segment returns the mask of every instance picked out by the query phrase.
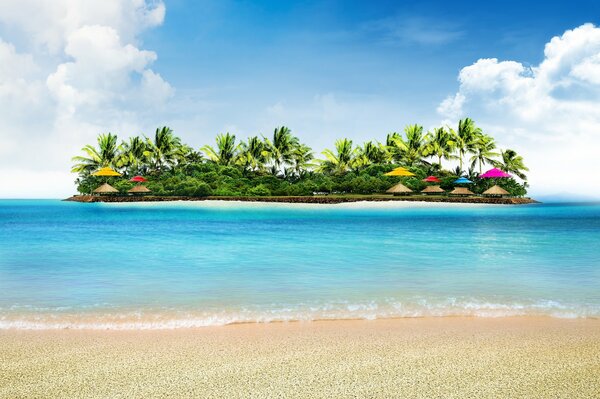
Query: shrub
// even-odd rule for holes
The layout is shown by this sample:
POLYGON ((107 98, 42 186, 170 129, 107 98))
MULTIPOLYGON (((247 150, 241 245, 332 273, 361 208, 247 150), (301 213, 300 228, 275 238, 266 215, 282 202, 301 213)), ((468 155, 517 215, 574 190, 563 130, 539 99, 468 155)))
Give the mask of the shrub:
POLYGON ((248 190, 248 194, 252 196, 271 196, 271 192, 265 185, 261 184, 260 184, 248 190))
POLYGON ((202 197, 209 196, 212 194, 212 190, 210 186, 207 183, 203 182, 199 182, 196 187, 194 191, 194 196, 202 197))

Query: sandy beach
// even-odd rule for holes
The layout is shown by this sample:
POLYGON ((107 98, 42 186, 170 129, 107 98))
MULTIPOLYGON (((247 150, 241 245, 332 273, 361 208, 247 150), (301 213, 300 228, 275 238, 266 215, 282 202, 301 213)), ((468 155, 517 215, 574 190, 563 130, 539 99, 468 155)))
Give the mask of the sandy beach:
POLYGON ((437 397, 452 398, 591 398, 600 396, 600 320, 592 319, 520 318, 424 318, 369 321, 333 321, 294 323, 248 324, 191 329, 140 331, 5 330, 0 332, 0 398, 128 397, 315 398, 351 397, 387 398, 392 397, 425 398, 437 397))

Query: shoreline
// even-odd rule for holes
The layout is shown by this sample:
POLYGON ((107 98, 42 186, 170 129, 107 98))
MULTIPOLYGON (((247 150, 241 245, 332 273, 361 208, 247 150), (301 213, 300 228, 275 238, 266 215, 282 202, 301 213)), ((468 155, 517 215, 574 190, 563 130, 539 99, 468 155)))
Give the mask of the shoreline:
POLYGON ((594 397, 600 389, 600 319, 556 319, 545 317, 476 318, 454 317, 374 320, 370 321, 330 321, 233 325, 175 330, 133 331, 0 331, 0 397, 228 397, 329 397, 484 397, 560 397, 581 398, 594 397))
POLYGON ((102 202, 109 203, 161 202, 188 201, 222 201, 284 203, 317 204, 334 204, 364 202, 407 202, 444 203, 481 204, 508 205, 518 205, 540 203, 532 198, 504 198, 482 197, 459 197, 415 195, 409 196, 387 196, 383 195, 359 196, 338 196, 334 195, 322 196, 300 196, 240 197, 221 197, 217 196, 197 197, 173 196, 156 196, 152 195, 142 196, 92 195, 75 195, 63 200, 66 201, 88 203, 102 202))

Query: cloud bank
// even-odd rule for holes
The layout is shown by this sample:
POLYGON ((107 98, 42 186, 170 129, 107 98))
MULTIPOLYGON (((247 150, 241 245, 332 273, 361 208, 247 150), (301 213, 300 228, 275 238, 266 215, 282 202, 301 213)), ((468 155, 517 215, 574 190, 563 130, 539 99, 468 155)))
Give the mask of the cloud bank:
POLYGON ((71 156, 77 153, 83 143, 93 142, 97 134, 104 131, 139 132, 143 127, 140 121, 161 107, 166 99, 172 96, 174 88, 150 67, 157 58, 157 53, 139 48, 138 37, 144 30, 161 25, 165 16, 165 5, 161 2, 148 3, 143 0, 115 0, 99 2, 92 0, 55 0, 51 2, 28 0, 5 0, 0 3, 0 24, 5 28, 0 38, 0 118, 4 126, 0 133, 0 169, 2 177, 2 197, 42 197, 54 193, 67 194, 73 191, 73 175, 69 174, 71 156))
POLYGON ((515 61, 500 61, 494 58, 480 60, 460 71, 458 79, 460 84, 457 93, 449 96, 439 104, 438 113, 454 122, 460 117, 471 116, 487 131, 496 137, 501 143, 522 153, 531 171, 528 175, 532 193, 544 196, 563 194, 567 196, 595 197, 600 199, 600 176, 597 172, 600 146, 600 28, 590 24, 585 24, 551 39, 544 47, 544 59, 537 65, 528 65, 515 61))

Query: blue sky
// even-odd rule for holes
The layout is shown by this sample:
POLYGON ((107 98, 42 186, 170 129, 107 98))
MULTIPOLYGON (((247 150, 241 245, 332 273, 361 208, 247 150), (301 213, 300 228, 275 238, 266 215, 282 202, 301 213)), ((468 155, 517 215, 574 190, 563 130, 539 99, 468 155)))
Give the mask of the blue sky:
MULTIPOLYGON (((144 46, 153 49, 159 56, 154 68, 182 94, 190 92, 210 101, 253 108, 283 101, 292 105, 297 101, 305 101, 320 93, 338 93, 342 95, 375 96, 402 105, 404 109, 397 109, 403 120, 436 121, 435 109, 440 100, 457 88, 456 78, 460 69, 482 58, 492 57, 520 61, 526 64, 537 64, 543 59, 543 45, 552 37, 591 20, 590 15, 600 15, 600 2, 547 2, 525 6, 522 1, 480 2, 424 1, 416 5, 395 1, 316 1, 284 2, 180 1, 166 1, 167 13, 163 26, 142 35, 144 46)), ((235 123, 235 115, 225 123, 235 123)))
MULTIPOLYGON (((427 129, 442 125, 454 126, 460 117, 470 116, 504 148, 513 148, 523 155, 530 168, 531 194, 548 196, 578 190, 570 176, 595 168, 595 150, 600 144, 600 28, 595 27, 600 10, 600 1, 499 2, 445 1, 400 2, 396 1, 261 1, 114 0, 103 2, 92 0, 3 0, 0 6, 0 117, 6 127, 0 131, 0 175, 6 176, 0 197, 59 197, 72 193, 74 176, 69 173, 71 158, 85 144, 94 142, 97 133, 111 131, 123 138, 140 133, 151 135, 157 126, 168 125, 193 147, 211 144, 216 134, 228 131, 242 138, 258 134, 269 135, 276 126, 285 124, 318 154, 340 137, 349 137, 358 144, 370 139, 383 140, 387 132, 400 131, 409 123, 420 123, 427 129), (548 159, 554 158, 569 165, 568 173, 558 176, 545 173, 548 159), (23 182, 41 181, 34 187, 23 182)), ((590 195, 600 198, 600 176, 596 188, 590 195)))

